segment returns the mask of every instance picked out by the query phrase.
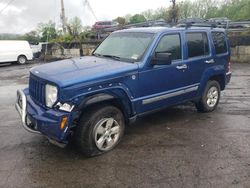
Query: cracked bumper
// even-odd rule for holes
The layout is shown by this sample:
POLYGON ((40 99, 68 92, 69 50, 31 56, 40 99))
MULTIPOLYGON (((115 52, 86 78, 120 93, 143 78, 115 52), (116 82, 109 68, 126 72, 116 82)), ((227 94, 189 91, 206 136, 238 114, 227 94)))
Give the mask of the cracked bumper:
POLYGON ((61 147, 64 147, 67 143, 67 139, 70 133, 69 126, 71 122, 71 117, 70 113, 58 111, 59 110, 49 109, 47 110, 33 102, 33 100, 31 99, 27 90, 21 91, 23 90, 18 90, 17 93, 17 100, 15 106, 21 118, 22 125, 24 129, 32 133, 41 134, 45 135, 49 140, 52 143, 57 145, 61 147), (67 117, 68 119, 66 126, 62 129, 60 127, 61 122, 63 117, 67 117))

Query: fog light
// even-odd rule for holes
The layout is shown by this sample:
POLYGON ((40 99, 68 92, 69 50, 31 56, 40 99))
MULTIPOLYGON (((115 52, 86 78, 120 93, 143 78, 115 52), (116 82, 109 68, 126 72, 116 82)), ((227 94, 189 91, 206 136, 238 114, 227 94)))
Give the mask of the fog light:
POLYGON ((60 128, 63 129, 64 129, 66 124, 68 120, 68 118, 67 117, 63 117, 61 121, 60 128))

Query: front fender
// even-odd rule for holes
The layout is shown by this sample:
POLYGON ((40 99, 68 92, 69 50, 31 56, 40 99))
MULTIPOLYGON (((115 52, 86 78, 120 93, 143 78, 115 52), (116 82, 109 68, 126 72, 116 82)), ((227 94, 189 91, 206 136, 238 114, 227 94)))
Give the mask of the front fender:
POLYGON ((86 107, 90 105, 99 103, 111 100, 115 100, 118 101, 123 110, 129 118, 135 115, 136 113, 134 105, 132 102, 133 97, 130 91, 126 86, 121 83, 117 83, 119 84, 104 84, 97 87, 91 87, 87 88, 79 94, 76 96, 70 99, 76 106, 76 110, 80 111, 84 109, 86 107))
POLYGON ((83 99, 79 106, 78 105, 78 109, 82 109, 90 105, 98 103, 105 101, 111 100, 115 99, 115 97, 109 94, 105 93, 97 93, 99 94, 94 94, 87 97, 83 99))

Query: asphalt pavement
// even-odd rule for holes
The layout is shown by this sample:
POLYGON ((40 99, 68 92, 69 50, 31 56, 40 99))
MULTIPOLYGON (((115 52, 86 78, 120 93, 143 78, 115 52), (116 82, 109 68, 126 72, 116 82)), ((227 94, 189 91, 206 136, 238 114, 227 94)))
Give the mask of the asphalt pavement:
POLYGON ((93 158, 86 158, 77 152, 73 145, 63 149, 57 147, 49 143, 45 137, 26 132, 21 126, 20 119, 14 107, 16 95, 16 89, 27 87, 29 69, 40 63, 32 63, 24 66, 12 65, 0 65, 0 72, 0 184, 0 188, 15 187, 21 188, 38 187, 125 187, 161 187, 166 188, 171 187, 175 188, 216 187, 250 187, 250 64, 232 64, 233 76, 231 82, 222 94, 220 103, 216 111, 206 114, 198 113, 191 103, 170 108, 138 120, 134 125, 127 128, 126 133, 121 143, 112 151, 104 155, 93 158))

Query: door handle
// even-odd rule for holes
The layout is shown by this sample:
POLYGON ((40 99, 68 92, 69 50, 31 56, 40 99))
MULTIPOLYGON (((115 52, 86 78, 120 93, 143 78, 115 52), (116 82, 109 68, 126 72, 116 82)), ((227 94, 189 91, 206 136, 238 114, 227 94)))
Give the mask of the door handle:
POLYGON ((215 63, 214 59, 210 59, 212 60, 206 60, 205 63, 207 64, 211 64, 215 63))
POLYGON ((182 64, 184 65, 178 65, 175 67, 179 70, 186 69, 188 68, 186 64, 182 64))

